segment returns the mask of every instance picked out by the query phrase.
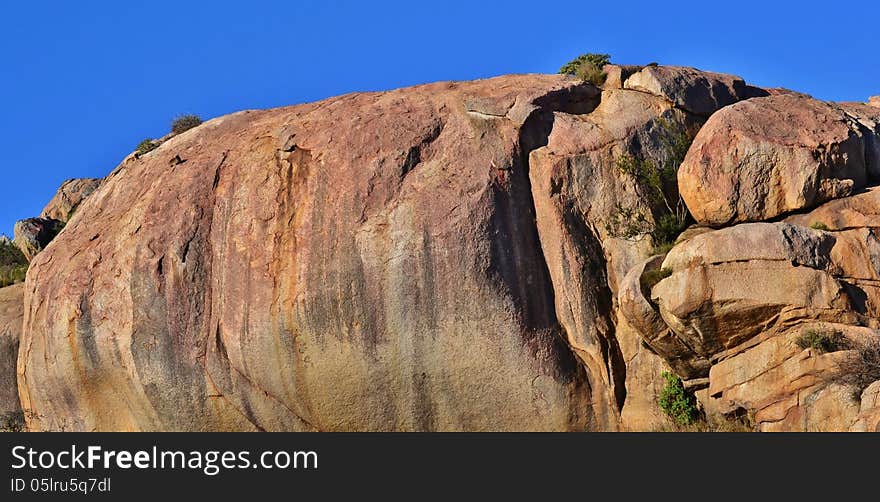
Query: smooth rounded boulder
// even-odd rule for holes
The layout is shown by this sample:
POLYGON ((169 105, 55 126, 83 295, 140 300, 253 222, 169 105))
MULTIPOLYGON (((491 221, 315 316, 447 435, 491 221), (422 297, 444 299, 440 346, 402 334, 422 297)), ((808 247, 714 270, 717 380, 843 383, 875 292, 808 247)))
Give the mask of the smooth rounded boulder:
POLYGON ((876 132, 865 127, 859 119, 839 106, 796 94, 781 94, 742 101, 722 109, 712 115, 697 135, 677 173, 680 192, 692 215, 700 223, 717 227, 735 223, 767 220, 791 212, 811 208, 832 199, 848 196, 866 185, 870 172, 876 172, 880 167, 873 165, 879 160, 867 152, 876 140, 876 132))

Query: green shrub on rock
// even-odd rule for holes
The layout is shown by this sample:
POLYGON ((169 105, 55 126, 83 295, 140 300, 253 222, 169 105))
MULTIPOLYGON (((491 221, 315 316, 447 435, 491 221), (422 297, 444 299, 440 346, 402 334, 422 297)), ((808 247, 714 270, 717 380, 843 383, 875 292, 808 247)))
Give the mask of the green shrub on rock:
POLYGON ((826 353, 833 352, 844 349, 846 345, 846 340, 842 333, 835 331, 826 331, 810 329, 803 332, 794 342, 802 349, 812 348, 821 353, 826 353))
POLYGON ((143 155, 159 147, 159 143, 151 138, 146 138, 139 143, 136 148, 136 153, 139 155, 143 155))
POLYGON ((669 372, 663 372, 661 376, 665 379, 666 383, 660 394, 659 405, 663 412, 673 420, 677 425, 686 426, 691 424, 698 420, 700 415, 694 395, 686 390, 680 378, 669 372))
POLYGON ((180 134, 201 124, 202 122, 201 118, 196 115, 188 114, 186 115, 182 115, 176 118, 172 123, 171 132, 175 134, 180 134))
POLYGON ((603 69, 605 65, 610 63, 610 56, 606 54, 587 53, 579 56, 561 67, 558 73, 576 76, 585 82, 598 86, 603 84, 607 76, 603 69))

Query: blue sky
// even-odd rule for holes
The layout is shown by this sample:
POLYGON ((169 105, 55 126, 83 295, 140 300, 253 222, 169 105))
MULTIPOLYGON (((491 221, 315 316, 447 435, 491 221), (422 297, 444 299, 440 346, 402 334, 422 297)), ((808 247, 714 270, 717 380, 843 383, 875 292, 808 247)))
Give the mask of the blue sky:
POLYGON ((880 29, 880 1, 797 2, 612 2, 564 1, 422 2, 203 1, 33 1, 4 2, 0 24, 0 95, 3 99, 0 138, 0 233, 11 234, 14 220, 37 215, 63 179, 106 176, 141 139, 165 134, 174 115, 193 112, 207 119, 245 108, 263 108, 310 101, 351 91, 388 89, 431 81, 471 79, 508 73, 555 72, 562 63, 583 52, 610 52, 613 62, 676 64, 738 74, 757 85, 790 87, 826 100, 863 100, 880 93, 880 29))

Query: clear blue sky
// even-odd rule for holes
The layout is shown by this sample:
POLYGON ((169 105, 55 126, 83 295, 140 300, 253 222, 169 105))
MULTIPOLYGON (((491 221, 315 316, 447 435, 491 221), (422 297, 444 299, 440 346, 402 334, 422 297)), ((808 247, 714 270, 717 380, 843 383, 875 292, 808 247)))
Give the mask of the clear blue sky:
POLYGON ((553 72, 564 62, 582 52, 609 52, 614 62, 676 64, 738 74, 757 85, 790 87, 827 100, 866 100, 869 95, 880 94, 880 3, 875 0, 823 2, 742 2, 530 1, 345 2, 285 1, 54 1, 5 1, 0 16, 0 95, 2 99, 0 142, 0 190, 0 233, 11 234, 14 220, 37 215, 64 178, 105 176, 142 138, 163 136, 175 114, 194 113, 209 118, 246 108, 263 108, 310 101, 346 92, 388 89, 431 81, 470 79, 508 73, 553 72))

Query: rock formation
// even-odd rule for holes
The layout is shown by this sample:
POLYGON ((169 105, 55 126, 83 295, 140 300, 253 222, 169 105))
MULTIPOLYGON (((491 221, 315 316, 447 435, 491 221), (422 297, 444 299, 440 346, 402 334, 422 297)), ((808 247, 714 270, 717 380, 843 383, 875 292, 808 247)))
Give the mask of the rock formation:
POLYGON ((29 262, 52 241, 63 226, 62 222, 49 218, 37 217, 17 221, 14 227, 14 235, 13 242, 21 251, 29 262))
POLYGON ((657 404, 662 371, 672 370, 695 392, 706 416, 746 418, 760 430, 875 430, 880 420, 877 385, 853 391, 835 379, 855 344, 828 350, 799 347, 807 333, 827 332, 853 343, 875 340, 880 317, 879 191, 861 191, 878 177, 878 110, 863 104, 827 104, 790 91, 756 89, 737 77, 680 67, 608 65, 603 89, 562 75, 519 75, 469 82, 444 82, 385 92, 352 94, 304 105, 227 115, 165 140, 153 152, 128 156, 104 181, 64 185, 43 215, 63 220, 76 211, 52 245, 33 257, 24 292, 18 371, 19 395, 30 430, 652 430, 668 423, 657 404), (685 231, 667 254, 655 228, 667 221, 679 191, 699 225, 685 231), (669 146, 695 138, 676 179, 660 181, 661 196, 646 191, 641 175, 669 164, 669 146))
POLYGON ((91 178, 78 178, 65 181, 59 188, 55 195, 44 208, 41 214, 42 218, 52 219, 60 221, 64 223, 68 222, 73 214, 79 206, 101 183, 101 179, 91 178))

